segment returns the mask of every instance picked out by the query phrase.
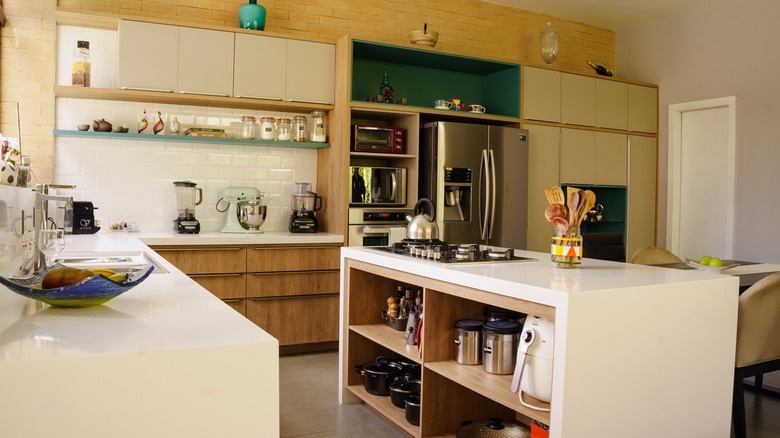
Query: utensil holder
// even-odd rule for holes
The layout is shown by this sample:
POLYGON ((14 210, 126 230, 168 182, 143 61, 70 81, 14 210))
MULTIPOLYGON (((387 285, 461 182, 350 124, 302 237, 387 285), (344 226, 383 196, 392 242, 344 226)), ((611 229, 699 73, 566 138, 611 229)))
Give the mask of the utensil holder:
POLYGON ((581 264, 582 254, 582 238, 578 228, 576 231, 563 234, 556 234, 552 237, 551 250, 551 261, 555 267, 568 268, 577 268, 581 264))

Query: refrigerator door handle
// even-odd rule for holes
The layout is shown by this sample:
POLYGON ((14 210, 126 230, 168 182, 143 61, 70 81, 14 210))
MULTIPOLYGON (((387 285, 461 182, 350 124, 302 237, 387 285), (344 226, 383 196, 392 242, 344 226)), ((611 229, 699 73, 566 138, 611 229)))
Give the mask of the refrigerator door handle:
POLYGON ((479 216, 480 222, 480 230, 481 240, 485 241, 488 237, 490 198, 491 192, 491 188, 488 150, 484 149, 482 152, 480 167, 480 188, 479 192, 480 200, 479 216), (484 194, 484 212, 482 209, 482 197, 484 194), (484 188, 482 187, 483 175, 485 184, 484 188))
POLYGON ((494 225, 495 221, 496 199, 497 188, 496 181, 495 159, 493 150, 491 149, 489 152, 489 160, 490 178, 492 181, 492 190, 490 194, 491 198, 490 205, 490 219, 488 222, 488 239, 492 239, 494 225))
POLYGON ((397 176, 395 172, 394 172, 390 174, 391 176, 391 184, 390 201, 395 201, 396 199, 398 189, 397 184, 397 176))

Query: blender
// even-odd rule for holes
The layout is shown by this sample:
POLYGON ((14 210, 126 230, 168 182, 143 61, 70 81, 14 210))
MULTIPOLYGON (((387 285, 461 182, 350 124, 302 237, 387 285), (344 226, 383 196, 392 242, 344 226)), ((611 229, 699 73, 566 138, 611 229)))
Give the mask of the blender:
POLYGON ((318 231, 318 222, 314 213, 322 208, 322 197, 309 190, 310 183, 296 183, 296 190, 291 197, 292 203, 291 207, 292 211, 289 229, 290 233, 313 233, 318 231))
POLYGON ((200 230, 200 224, 195 218, 195 206, 199 205, 202 201, 202 189, 196 187, 196 183, 188 181, 174 181, 177 204, 178 216, 174 221, 174 230, 180 234, 198 234, 200 230))
POLYGON ((221 230, 222 233, 261 233, 264 231, 259 230, 260 225, 264 222, 266 213, 266 206, 261 203, 262 193, 257 189, 253 187, 228 187, 223 190, 222 198, 217 203, 216 208, 218 212, 223 212, 227 211, 227 218, 225 224, 221 230), (219 203, 223 200, 229 203, 228 207, 224 210, 220 210, 219 203))

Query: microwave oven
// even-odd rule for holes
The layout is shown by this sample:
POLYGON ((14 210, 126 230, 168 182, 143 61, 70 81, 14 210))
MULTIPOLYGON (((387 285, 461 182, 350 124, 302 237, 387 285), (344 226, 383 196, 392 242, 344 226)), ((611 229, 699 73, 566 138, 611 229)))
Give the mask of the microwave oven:
POLYGON ((407 169, 398 167, 351 166, 350 167, 350 206, 406 206, 407 169))
POLYGON ((404 132, 403 128, 397 127, 357 125, 352 126, 352 132, 351 136, 352 144, 352 150, 356 152, 371 152, 382 153, 405 154, 405 149, 404 132))

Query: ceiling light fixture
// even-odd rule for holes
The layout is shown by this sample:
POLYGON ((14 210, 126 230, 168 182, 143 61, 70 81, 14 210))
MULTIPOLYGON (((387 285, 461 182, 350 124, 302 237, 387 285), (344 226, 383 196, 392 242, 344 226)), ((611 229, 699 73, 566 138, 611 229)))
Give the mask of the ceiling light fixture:
POLYGON ((558 32, 553 31, 551 23, 548 21, 546 30, 540 33, 540 49, 542 58, 547 65, 553 64, 558 55, 559 43, 559 36, 558 32))

